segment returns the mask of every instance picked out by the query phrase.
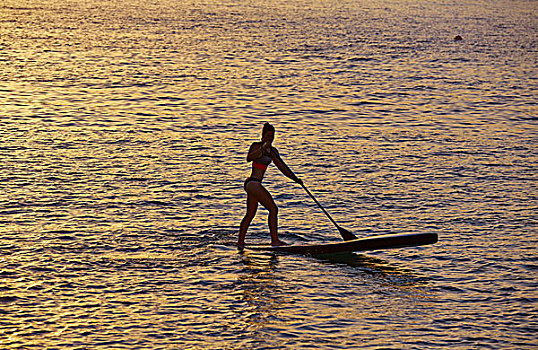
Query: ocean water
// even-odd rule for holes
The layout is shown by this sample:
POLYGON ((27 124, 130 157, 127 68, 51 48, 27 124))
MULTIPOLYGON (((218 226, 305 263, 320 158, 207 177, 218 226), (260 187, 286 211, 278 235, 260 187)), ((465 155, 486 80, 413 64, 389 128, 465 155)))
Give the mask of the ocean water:
MULTIPOLYGON (((538 339, 537 245, 538 116, 538 1, 528 0, 348 0, 340 1, 318 0, 145 0, 1 0, 0 17, 0 348, 10 349, 537 349, 538 339), (440 237, 436 245, 327 257, 283 255, 237 250, 234 245, 246 202, 242 184, 250 172, 245 153, 267 120, 277 129, 275 144, 282 156, 341 226, 361 237, 390 233, 436 232, 440 237)), ((340 234, 302 190, 271 166, 264 181, 279 206, 280 238, 292 243, 337 242, 340 234)), ((267 243, 266 211, 261 207, 248 233, 247 242, 267 243)))

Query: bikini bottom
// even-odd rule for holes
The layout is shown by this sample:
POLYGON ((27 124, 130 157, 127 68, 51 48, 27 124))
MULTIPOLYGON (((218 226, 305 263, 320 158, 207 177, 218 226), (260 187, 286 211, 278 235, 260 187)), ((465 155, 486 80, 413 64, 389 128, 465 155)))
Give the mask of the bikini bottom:
POLYGON ((247 184, 252 181, 259 182, 260 182, 261 184, 262 180, 252 177, 248 177, 244 183, 244 188, 246 192, 246 190, 247 184))

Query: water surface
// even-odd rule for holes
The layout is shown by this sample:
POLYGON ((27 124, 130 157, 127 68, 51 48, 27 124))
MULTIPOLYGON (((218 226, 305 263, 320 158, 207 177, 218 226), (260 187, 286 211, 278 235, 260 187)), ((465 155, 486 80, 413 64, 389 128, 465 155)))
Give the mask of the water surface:
MULTIPOLYGON (((339 349, 536 348, 537 339, 537 119, 537 3, 533 1, 407 1, 403 0, 315 1, 104 1, 4 0, 0 6, 0 315, 0 344, 7 349, 180 349, 339 349), (390 233, 438 232, 441 241, 436 245, 324 258, 240 252, 233 246, 246 203, 242 184, 250 169, 244 159, 250 143, 258 139, 263 122, 270 121, 277 127, 276 144, 285 160, 342 226, 361 237, 390 233)), ((271 167, 264 182, 280 207, 280 230, 283 240, 300 243, 341 240, 337 231, 300 188, 271 167)), ((247 238, 250 242, 268 242, 266 211, 260 209, 247 238)))

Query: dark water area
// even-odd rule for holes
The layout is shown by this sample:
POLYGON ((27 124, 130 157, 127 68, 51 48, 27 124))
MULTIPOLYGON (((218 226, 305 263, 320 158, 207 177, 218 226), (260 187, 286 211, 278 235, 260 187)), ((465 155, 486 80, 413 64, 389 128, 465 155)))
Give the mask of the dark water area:
MULTIPOLYGON (((532 349, 537 345, 537 172, 538 150, 537 91, 538 3, 534 1, 406 1, 402 0, 344 1, 169 1, 86 1, 4 0, 0 5, 0 343, 2 349, 434 349, 532 349), (275 144, 282 156, 342 227, 361 237, 390 233, 437 232, 440 241, 434 245, 324 257, 296 256, 237 250, 234 245, 245 206, 244 180, 250 173, 245 153, 267 120, 277 127, 275 144)), ((339 242, 339 233, 301 188, 270 166, 264 181, 279 207, 280 235, 290 243, 339 242)), ((268 243, 267 212, 261 208, 249 231, 247 242, 268 243)))

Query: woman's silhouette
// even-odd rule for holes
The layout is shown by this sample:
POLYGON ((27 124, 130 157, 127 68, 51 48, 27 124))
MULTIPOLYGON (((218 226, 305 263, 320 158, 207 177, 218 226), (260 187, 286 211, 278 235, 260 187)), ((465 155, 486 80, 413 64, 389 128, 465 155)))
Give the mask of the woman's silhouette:
POLYGON ((265 123, 262 130, 262 136, 261 141, 252 143, 249 149, 247 157, 247 161, 252 163, 252 171, 250 177, 244 182, 244 188, 247 193, 247 212, 240 225, 238 241, 238 246, 242 248, 245 244, 245 237, 249 226, 257 211, 259 202, 269 211, 268 223, 271 237, 271 245, 276 246, 287 244, 278 238, 278 220, 277 222, 278 209, 271 195, 262 184, 263 177, 268 166, 272 161, 285 176, 300 184, 303 182, 291 171, 280 157, 278 150, 271 145, 274 139, 275 131, 274 127, 270 123, 265 123))

